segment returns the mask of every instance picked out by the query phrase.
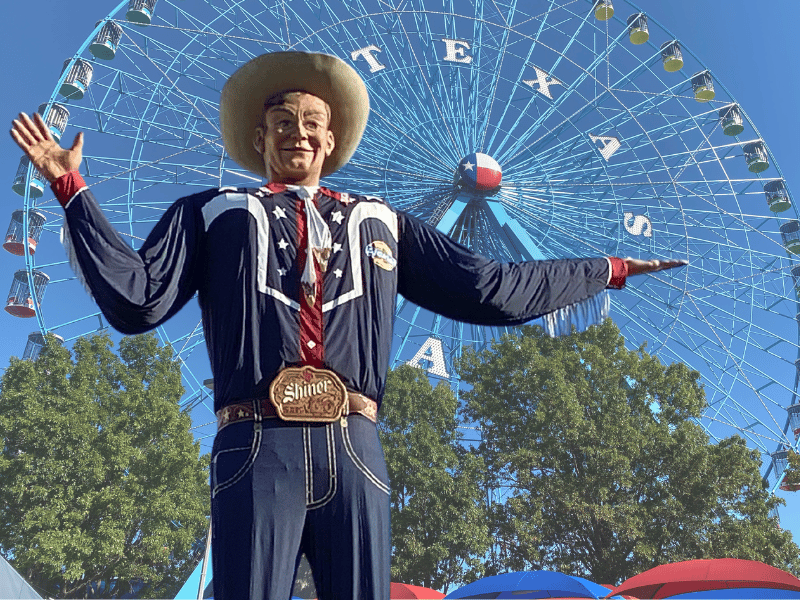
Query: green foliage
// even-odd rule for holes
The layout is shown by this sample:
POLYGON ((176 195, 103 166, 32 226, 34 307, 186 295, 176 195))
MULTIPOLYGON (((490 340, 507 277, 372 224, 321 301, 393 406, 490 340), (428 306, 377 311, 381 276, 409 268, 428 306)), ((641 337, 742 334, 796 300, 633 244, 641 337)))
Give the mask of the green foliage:
POLYGON ((318 598, 311 568, 307 558, 305 554, 302 554, 300 565, 299 563, 291 595, 295 597, 306 599, 313 599, 318 598))
POLYGON ((784 479, 783 483, 792 486, 800 486, 800 454, 791 450, 788 452, 788 465, 784 472, 784 479))
POLYGON ((482 557, 489 546, 484 499, 481 487, 483 465, 479 457, 470 453, 459 443, 458 422, 456 417, 457 401, 449 386, 441 382, 434 390, 424 372, 407 365, 389 372, 386 392, 380 412, 379 433, 385 454, 391 484, 392 570, 392 580, 414 585, 446 590, 451 586, 469 582, 482 577, 482 557))
POLYGON ((192 439, 190 417, 179 409, 178 402, 183 392, 179 365, 173 361, 171 348, 159 346, 153 334, 123 338, 117 357, 106 334, 77 340, 73 347, 75 358, 51 336, 36 362, 13 358, 3 377, 0 398, 0 436, 4 441, 0 459, 0 551, 38 591, 54 597, 92 597, 126 593, 131 580, 145 581, 142 597, 173 597, 200 558, 197 541, 206 535, 209 510, 208 455, 200 456, 200 445, 192 439))
POLYGON ((520 336, 505 337, 488 352, 467 352, 460 364, 462 378, 474 388, 465 394, 467 416, 481 425, 484 441, 479 449, 495 487, 512 489, 508 502, 491 506, 491 531, 501 549, 487 569, 489 573, 533 569, 551 569, 613 584, 659 564, 698 558, 731 557, 758 560, 795 573, 800 572, 799 549, 768 513, 784 501, 765 492, 759 472, 760 456, 736 436, 711 445, 702 428, 694 422, 706 404, 698 373, 681 364, 663 365, 643 349, 628 351, 616 326, 609 320, 583 333, 557 338, 548 337, 539 327, 523 327, 520 336))

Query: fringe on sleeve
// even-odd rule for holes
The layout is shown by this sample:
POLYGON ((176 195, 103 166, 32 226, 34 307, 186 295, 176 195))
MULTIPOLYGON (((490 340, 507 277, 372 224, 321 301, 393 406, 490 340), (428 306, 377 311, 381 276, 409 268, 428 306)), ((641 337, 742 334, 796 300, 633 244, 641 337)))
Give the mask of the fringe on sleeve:
POLYGON ((542 316, 542 325, 547 334, 553 337, 571 334, 573 325, 579 333, 592 325, 599 324, 610 315, 610 295, 605 290, 585 300, 575 303, 542 316))

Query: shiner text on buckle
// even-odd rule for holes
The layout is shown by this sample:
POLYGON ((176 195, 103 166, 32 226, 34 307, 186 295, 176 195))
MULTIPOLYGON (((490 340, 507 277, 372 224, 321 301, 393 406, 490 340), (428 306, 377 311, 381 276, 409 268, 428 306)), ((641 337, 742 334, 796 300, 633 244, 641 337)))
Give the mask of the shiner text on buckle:
POLYGON ((319 369, 309 366, 284 368, 275 378, 270 385, 269 395, 270 401, 275 408, 279 418, 289 421, 332 422, 347 414, 348 393, 343 383, 335 373, 326 369, 319 369))

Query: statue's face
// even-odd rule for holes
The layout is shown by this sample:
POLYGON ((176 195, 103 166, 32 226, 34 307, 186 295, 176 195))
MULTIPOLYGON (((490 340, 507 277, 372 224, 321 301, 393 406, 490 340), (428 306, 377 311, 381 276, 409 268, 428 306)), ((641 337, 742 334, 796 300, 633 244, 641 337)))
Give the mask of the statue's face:
POLYGON ((326 102, 316 96, 303 92, 291 92, 284 95, 282 103, 267 107, 264 112, 262 125, 255 128, 254 147, 263 155, 270 182, 304 185, 318 185, 325 158, 330 155, 334 148, 334 137, 329 128, 330 110, 326 102))

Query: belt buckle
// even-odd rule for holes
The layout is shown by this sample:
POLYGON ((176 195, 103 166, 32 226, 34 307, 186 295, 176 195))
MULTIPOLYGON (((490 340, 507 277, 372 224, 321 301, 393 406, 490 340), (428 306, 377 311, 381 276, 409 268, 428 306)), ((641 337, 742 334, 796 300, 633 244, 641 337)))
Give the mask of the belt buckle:
POLYGON ((289 367, 279 372, 270 385, 269 398, 276 411, 279 418, 286 421, 323 422, 332 422, 338 420, 345 414, 348 398, 347 390, 337 374, 327 369, 319 369, 309 366, 289 367))

